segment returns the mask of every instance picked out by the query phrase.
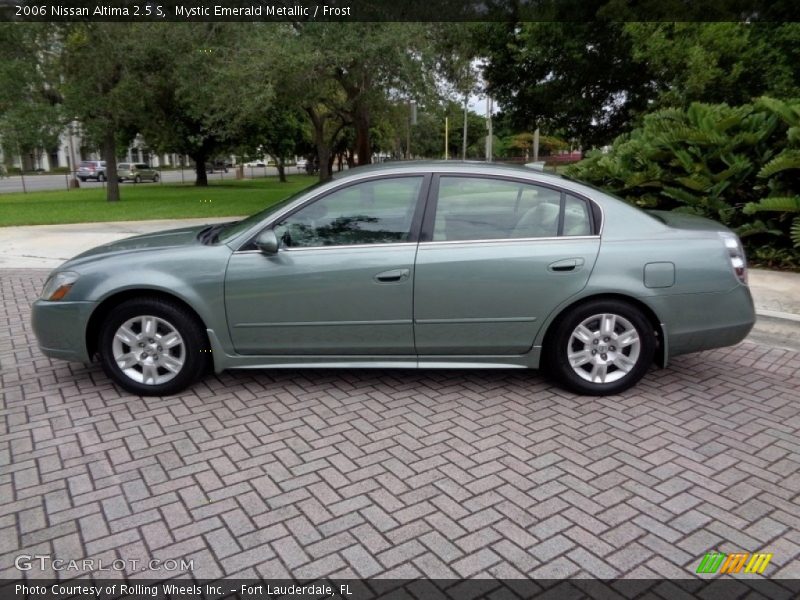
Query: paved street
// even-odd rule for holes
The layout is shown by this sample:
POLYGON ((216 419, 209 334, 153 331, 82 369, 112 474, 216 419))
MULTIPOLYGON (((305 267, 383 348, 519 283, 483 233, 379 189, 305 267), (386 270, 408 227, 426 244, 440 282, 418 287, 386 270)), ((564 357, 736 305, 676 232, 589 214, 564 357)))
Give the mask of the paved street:
MULTIPOLYGON (((68 176, 62 173, 50 175, 46 174, 32 175, 25 175, 25 187, 29 192, 47 190, 67 190, 68 176)), ((161 181, 165 183, 193 183, 195 179, 194 169, 187 168, 182 171, 178 170, 169 170, 161 171, 161 181)), ((17 192, 23 192, 23 185, 21 176, 0 177, 0 193, 17 192)), ((277 175, 276 167, 245 167, 245 178, 254 178, 277 175)), ((236 177, 234 168, 229 168, 227 173, 217 171, 208 174, 208 180, 232 179, 236 177)), ((106 184, 91 180, 80 183, 81 188, 92 188, 101 187, 106 184)), ((287 167, 287 173, 295 173, 298 169, 294 167, 287 167)), ((154 185, 151 183, 143 183, 140 185, 154 185)), ((134 185, 128 182, 121 185, 134 185)))
MULTIPOLYGON (((232 372, 209 378, 178 397, 142 399, 119 392, 96 367, 52 361, 38 353, 29 325, 29 303, 39 293, 46 271, 0 270, 2 301, 0 308, 0 578, 18 577, 13 560, 20 554, 46 554, 65 559, 192 559, 194 576, 335 577, 691 577, 705 551, 774 553, 767 577, 800 578, 800 353, 750 343, 679 358, 666 370, 653 370, 635 390, 610 398, 578 397, 558 389, 537 373, 517 371, 278 371, 232 372)), ((52 577, 52 572, 32 569, 28 577, 52 577)), ((164 575, 130 569, 141 577, 164 575)))

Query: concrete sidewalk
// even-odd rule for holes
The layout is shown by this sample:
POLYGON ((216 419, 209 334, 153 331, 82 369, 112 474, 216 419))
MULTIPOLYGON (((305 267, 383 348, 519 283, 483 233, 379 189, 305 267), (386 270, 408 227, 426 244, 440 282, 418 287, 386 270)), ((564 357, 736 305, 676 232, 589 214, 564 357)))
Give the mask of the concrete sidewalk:
POLYGON ((244 217, 210 217, 197 219, 180 219, 141 221, 124 221, 116 222, 4 227, 0 228, 0 268, 55 268, 67 259, 96 246, 111 242, 135 235, 176 228, 229 221, 239 219, 244 217))
POLYGON ((757 323, 749 337, 751 341, 800 351, 800 273, 792 273, 759 269, 750 269, 748 274, 750 286, 757 312, 757 323))
MULTIPOLYGON (((234 220, 241 217, 217 218, 211 217, 199 219, 163 220, 13 227, 0 227, 0 268, 18 268, 22 269, 55 268, 70 257, 96 246, 134 235, 181 227, 234 220)), ((800 351, 800 274, 756 269, 750 269, 749 281, 759 319, 749 339, 756 342, 800 351)))

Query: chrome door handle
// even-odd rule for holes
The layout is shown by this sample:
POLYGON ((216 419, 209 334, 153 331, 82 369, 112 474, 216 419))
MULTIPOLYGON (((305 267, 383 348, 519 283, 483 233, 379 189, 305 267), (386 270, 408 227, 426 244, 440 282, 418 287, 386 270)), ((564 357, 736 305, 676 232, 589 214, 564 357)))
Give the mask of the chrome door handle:
POLYGON ((554 262, 548 265, 548 270, 555 272, 567 272, 576 270, 578 267, 583 265, 584 261, 582 258, 568 258, 570 259, 565 259, 554 262))
POLYGON ((387 283, 404 281, 409 277, 410 269, 406 268, 401 269, 396 269, 382 272, 375 275, 375 280, 381 283, 387 283))

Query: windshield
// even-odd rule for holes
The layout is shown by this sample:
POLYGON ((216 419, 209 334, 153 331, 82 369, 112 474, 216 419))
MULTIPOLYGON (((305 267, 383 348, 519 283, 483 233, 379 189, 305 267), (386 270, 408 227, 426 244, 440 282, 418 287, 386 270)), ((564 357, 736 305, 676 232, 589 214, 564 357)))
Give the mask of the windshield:
POLYGON ((301 190, 255 214, 244 219, 227 224, 223 229, 219 231, 217 239, 223 243, 233 238, 282 208, 303 195, 322 185, 321 181, 301 190))

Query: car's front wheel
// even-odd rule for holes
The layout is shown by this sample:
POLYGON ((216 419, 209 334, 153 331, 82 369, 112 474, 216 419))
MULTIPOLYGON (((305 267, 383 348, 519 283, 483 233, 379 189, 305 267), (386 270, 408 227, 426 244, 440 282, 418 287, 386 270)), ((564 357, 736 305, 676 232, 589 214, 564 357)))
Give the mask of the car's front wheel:
POLYGON ((104 182, 106 179, 104 174, 102 173, 98 175, 97 180, 99 182, 104 182))
POLYGON ((619 393, 631 387, 643 377, 652 363, 657 342, 653 326, 641 310, 626 302, 615 300, 595 300, 575 307, 557 321, 554 334, 545 350, 545 362, 555 376, 567 387, 581 394, 602 395, 619 393))
POLYGON ((138 175, 137 174, 134 178, 134 183, 139 184, 141 181, 141 177, 138 175))
POLYGON ((201 376, 205 370, 210 356, 207 350, 207 342, 201 325, 194 316, 178 304, 158 298, 142 298, 125 301, 110 313, 101 327, 99 343, 101 362, 106 373, 127 391, 144 396, 160 396, 174 394, 186 388, 201 376))
POLYGON ((155 174, 153 177, 153 181, 154 183, 158 183, 160 178, 158 174, 155 174))

